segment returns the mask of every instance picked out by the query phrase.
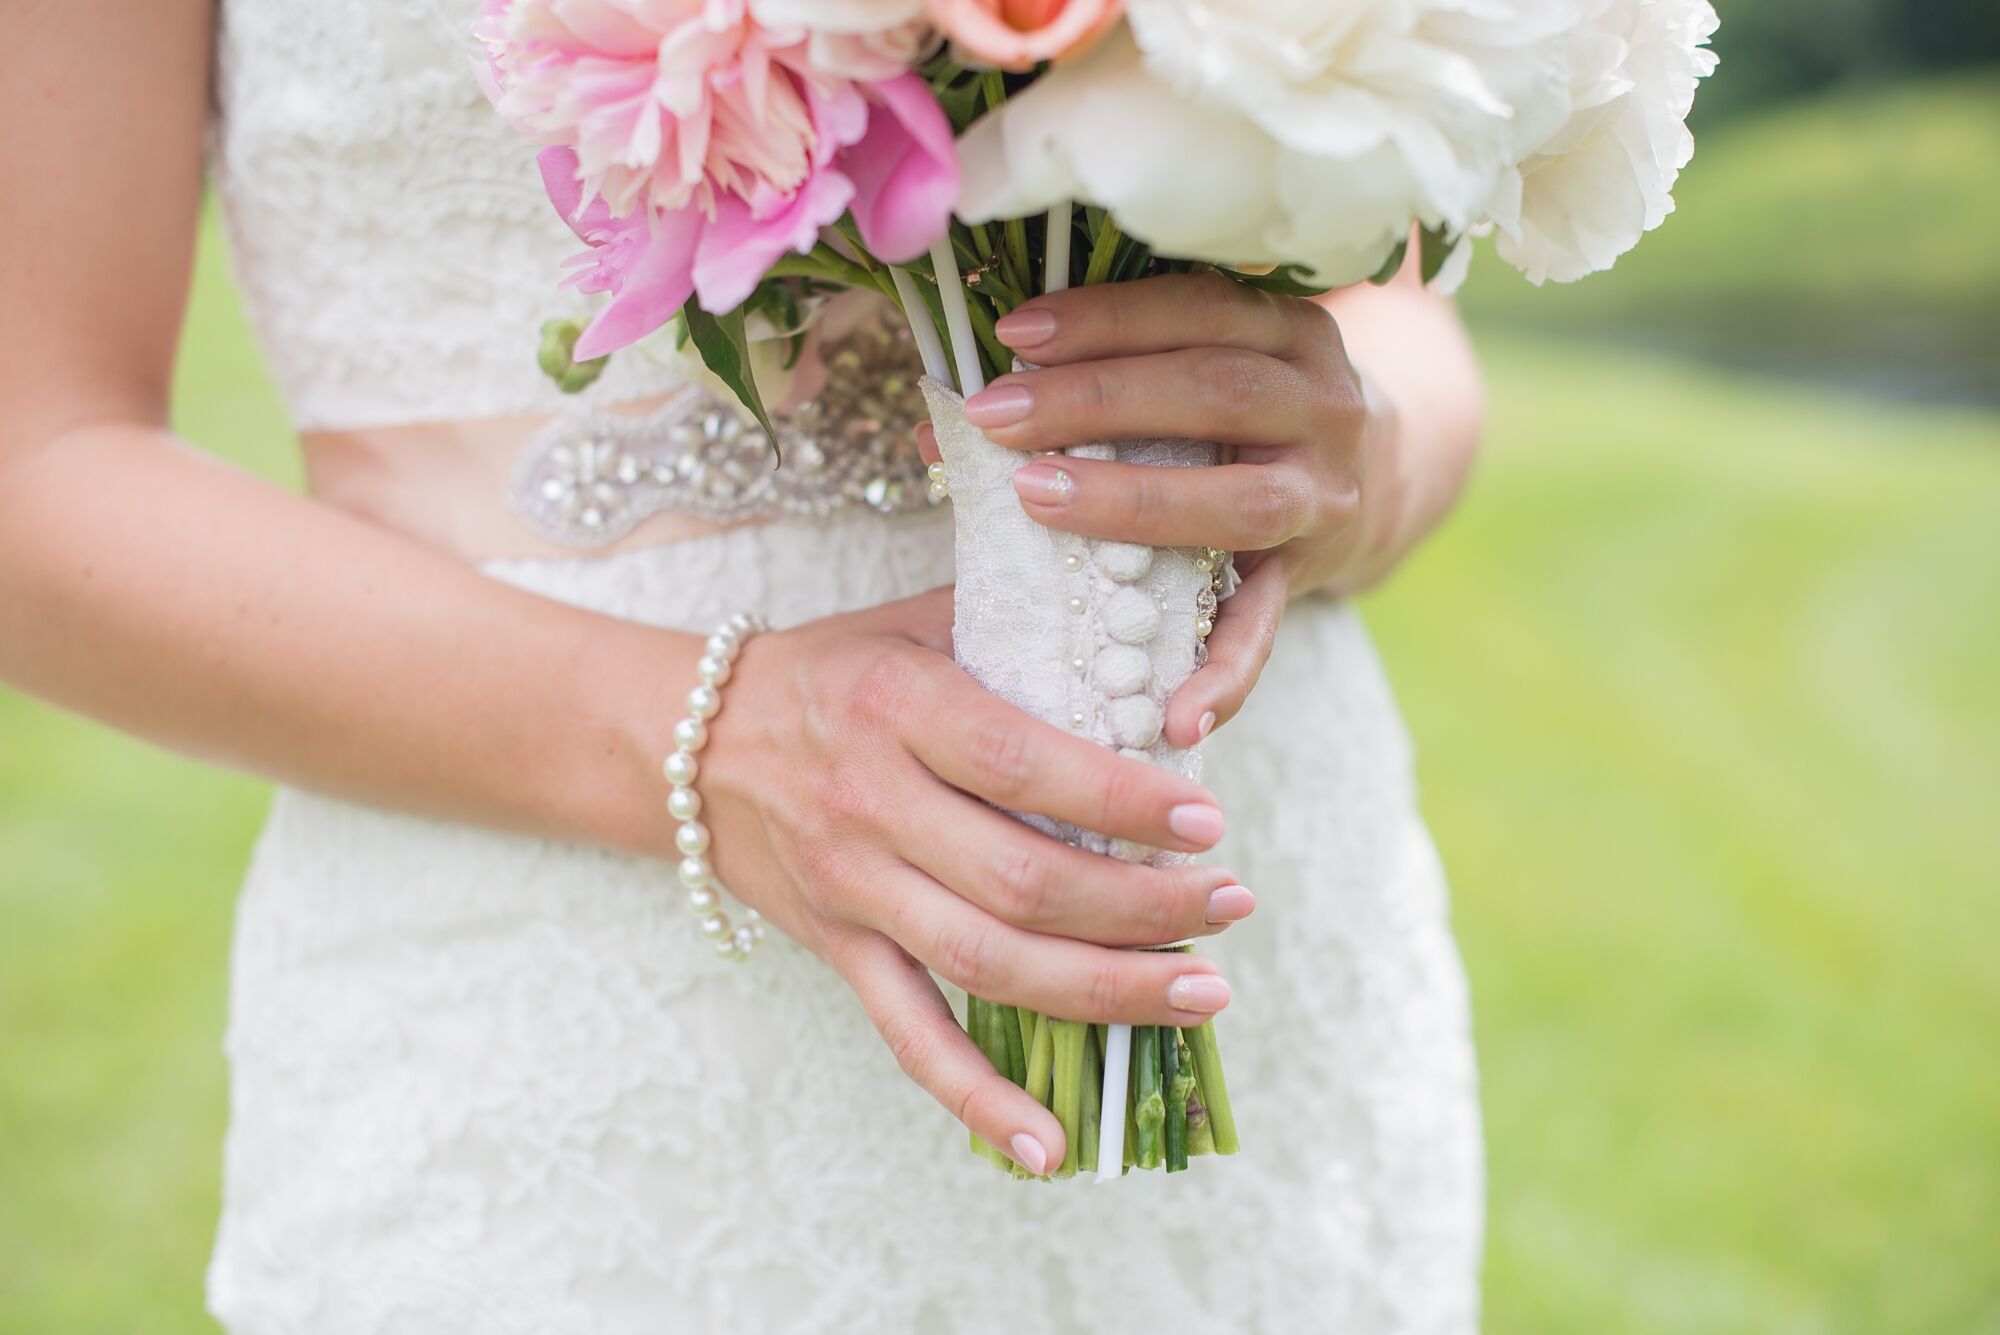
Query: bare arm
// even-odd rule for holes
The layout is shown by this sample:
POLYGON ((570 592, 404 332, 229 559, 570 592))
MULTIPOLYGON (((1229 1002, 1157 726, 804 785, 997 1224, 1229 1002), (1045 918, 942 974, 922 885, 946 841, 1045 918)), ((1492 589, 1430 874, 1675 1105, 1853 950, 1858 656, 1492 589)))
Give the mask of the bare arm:
POLYGON ((218 761, 380 804, 640 850, 663 848, 671 830, 640 794, 638 739, 693 673, 696 641, 617 623, 505 588, 424 549, 268 485, 170 439, 164 421, 198 208, 210 36, 207 0, 129 6, 120 0, 33 0, 12 26, 0 91, 0 178, 11 182, 0 207, 0 661, 0 678, 149 738, 218 761))
MULTIPOLYGON (((165 425, 172 356, 185 293, 199 193, 211 0, 20 0, 0 50, 0 363, 0 679, 170 746, 374 804, 658 854, 671 848, 659 763, 696 671, 697 640, 603 618, 510 589, 359 521, 259 482, 173 441, 165 425)), ((1189 955, 1107 949, 1214 933, 1251 910, 1228 873, 1196 866, 1156 869, 1097 858, 1044 837, 987 804, 1030 810, 1154 846, 1196 853, 1220 841, 1223 815, 1200 786, 1037 722, 982 691, 949 661, 950 595, 944 592, 759 638, 742 657, 702 766, 703 809, 725 882, 844 976, 911 1077, 982 1136, 1040 1170, 1063 1154, 1062 1130, 1049 1111, 993 1070, 954 1021, 928 970, 997 1001, 1103 1022, 1197 1024, 1229 1000, 1212 963, 1189 955)))

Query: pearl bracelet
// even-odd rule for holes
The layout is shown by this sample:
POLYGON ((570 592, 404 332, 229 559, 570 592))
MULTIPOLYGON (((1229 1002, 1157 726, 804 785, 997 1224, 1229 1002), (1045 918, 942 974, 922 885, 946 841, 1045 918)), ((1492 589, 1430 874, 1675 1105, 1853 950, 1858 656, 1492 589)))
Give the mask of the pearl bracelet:
POLYGON ((716 876, 708 855, 713 837, 701 820, 702 800, 694 785, 699 775, 698 755, 708 743, 708 724, 722 709, 721 689, 728 681, 745 642, 770 628, 765 620, 747 613, 737 613, 709 638, 697 667, 699 682, 686 699, 690 715, 676 724, 673 733, 676 749, 664 762, 664 775, 672 786, 667 810, 678 823, 675 843, 680 853, 679 878, 688 891, 688 907, 698 920, 702 934, 722 959, 739 964, 747 960, 767 933, 759 912, 746 906, 744 924, 736 927, 722 907, 726 888, 716 876))

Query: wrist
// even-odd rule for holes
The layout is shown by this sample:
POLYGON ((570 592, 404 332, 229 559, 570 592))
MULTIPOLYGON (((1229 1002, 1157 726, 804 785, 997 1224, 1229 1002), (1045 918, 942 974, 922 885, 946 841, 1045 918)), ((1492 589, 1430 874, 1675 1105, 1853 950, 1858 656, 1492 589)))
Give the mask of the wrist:
POLYGON ((695 685, 705 637, 612 620, 588 637, 570 679, 577 688, 563 710, 581 742, 577 758, 582 767, 552 799, 563 805, 588 842, 652 858, 676 860, 675 823, 667 809, 668 786, 662 772, 663 761, 675 748, 674 727, 686 714, 686 696, 695 685))

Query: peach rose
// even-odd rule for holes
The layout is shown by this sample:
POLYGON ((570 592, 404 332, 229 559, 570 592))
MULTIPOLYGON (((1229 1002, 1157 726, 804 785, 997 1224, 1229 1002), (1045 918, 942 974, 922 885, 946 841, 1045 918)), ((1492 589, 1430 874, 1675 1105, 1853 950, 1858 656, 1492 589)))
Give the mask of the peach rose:
POLYGON ((1058 59, 1089 44, 1123 16, 1126 0, 925 0, 931 18, 969 58, 1010 70, 1026 70, 1041 62, 1058 59))

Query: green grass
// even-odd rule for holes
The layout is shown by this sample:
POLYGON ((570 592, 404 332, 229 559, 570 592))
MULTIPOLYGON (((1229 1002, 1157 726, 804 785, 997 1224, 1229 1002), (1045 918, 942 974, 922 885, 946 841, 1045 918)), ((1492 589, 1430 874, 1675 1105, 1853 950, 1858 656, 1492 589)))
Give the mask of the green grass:
MULTIPOLYGON (((1478 1013, 1491 1141, 1490 1329, 1503 1335, 2000 1331, 1999 969, 2000 795, 2000 523, 2000 414, 1878 405, 1625 353, 1515 335, 1488 341, 1495 425, 1489 458, 1465 511, 1370 610, 1420 744, 1428 810, 1451 865, 1478 1013)), ((197 768, 0 692, 0 1332, 197 1332, 224 1106, 220 1045, 230 904, 264 800, 258 785, 197 768)), ((181 375, 183 428, 195 439, 281 478, 296 477, 285 434, 220 276, 210 237, 181 375)))
POLYGON ((1993 243, 2000 187, 2000 70, 1984 70, 1912 85, 1825 97, 1706 134, 1677 191, 1680 209, 1612 272, 1578 284, 1532 288, 1503 263, 1484 255, 1465 293, 1467 309, 1481 320, 1546 329, 1619 330, 1629 337, 1801 375, 1911 393, 1946 392, 2000 404, 2000 247, 1993 243))

